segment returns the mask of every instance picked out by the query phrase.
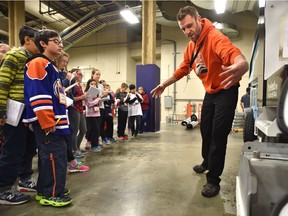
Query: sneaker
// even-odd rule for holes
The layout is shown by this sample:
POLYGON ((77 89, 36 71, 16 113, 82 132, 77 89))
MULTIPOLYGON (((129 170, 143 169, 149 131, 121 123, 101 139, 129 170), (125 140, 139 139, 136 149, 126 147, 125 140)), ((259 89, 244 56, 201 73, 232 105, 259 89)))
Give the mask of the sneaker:
POLYGON ((215 185, 210 183, 208 183, 205 185, 204 186, 201 193, 203 195, 201 196, 207 197, 211 197, 215 196, 219 193, 220 189, 220 186, 219 185, 215 185))
POLYGON ((77 151, 75 152, 74 153, 74 157, 77 158, 82 158, 86 155, 80 152, 81 151, 77 151))
POLYGON ((201 164, 202 165, 195 165, 193 168, 194 171, 199 174, 203 173, 207 170, 209 169, 207 168, 201 164))
POLYGON ((39 203, 42 205, 48 206, 49 205, 56 207, 60 207, 64 206, 69 205, 73 202, 73 199, 68 196, 65 196, 65 195, 61 197, 53 197, 47 198, 45 197, 40 200, 39 203))
POLYGON ((76 167, 73 167, 73 166, 69 164, 67 167, 68 173, 74 173, 85 172, 89 170, 90 169, 89 166, 81 165, 82 164, 77 164, 76 167))
MULTIPOLYGON (((38 201, 39 201, 44 198, 46 197, 42 194, 41 193, 37 193, 35 196, 35 200, 38 201)), ((70 193, 70 189, 64 188, 64 191, 63 192, 65 196, 68 196, 70 193)))
POLYGON ((114 143, 117 142, 113 137, 111 139, 110 137, 110 142, 114 143))
POLYGON ((86 155, 88 152, 89 151, 83 150, 81 148, 80 153, 86 155))
MULTIPOLYGON (((74 159, 78 162, 76 163, 83 165, 84 162, 85 161, 80 158, 76 158, 74 159)), ((67 166, 69 164, 68 162, 67 166)))
POLYGON ((118 140, 125 140, 125 138, 126 137, 122 136, 117 137, 120 139, 118 140))
POLYGON ((107 146, 108 145, 112 143, 111 142, 109 138, 105 138, 105 142, 107 146))
POLYGON ((20 193, 13 187, 9 190, 5 190, 7 191, 0 192, 0 204, 6 204, 15 205, 24 203, 30 200, 31 196, 26 194, 20 193))
POLYGON ((128 135, 126 134, 124 134, 124 140, 128 140, 128 135))
POLYGON ((17 187, 17 190, 20 192, 36 192, 37 190, 37 181, 33 179, 29 179, 25 181, 19 181, 19 183, 17 187))
POLYGON ((102 149, 99 145, 98 147, 92 147, 91 150, 93 152, 100 153, 102 149))
POLYGON ((91 143, 87 142, 85 146, 85 150, 90 150, 91 148, 91 143))

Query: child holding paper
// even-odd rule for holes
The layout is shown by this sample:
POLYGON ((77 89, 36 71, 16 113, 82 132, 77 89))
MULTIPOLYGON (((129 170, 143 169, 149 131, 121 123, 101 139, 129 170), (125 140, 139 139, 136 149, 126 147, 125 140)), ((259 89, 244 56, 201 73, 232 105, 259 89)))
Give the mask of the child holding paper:
POLYGON ((98 95, 91 95, 97 92, 97 81, 93 79, 89 79, 86 86, 85 92, 88 92, 88 99, 86 102, 86 117, 87 131, 86 135, 87 143, 91 143, 91 151, 98 153, 101 152, 101 147, 99 146, 100 126, 101 122, 100 105, 102 100, 98 93, 98 95), (94 88, 96 89, 94 92, 93 89, 94 88), (89 94, 90 91, 90 95, 89 94))

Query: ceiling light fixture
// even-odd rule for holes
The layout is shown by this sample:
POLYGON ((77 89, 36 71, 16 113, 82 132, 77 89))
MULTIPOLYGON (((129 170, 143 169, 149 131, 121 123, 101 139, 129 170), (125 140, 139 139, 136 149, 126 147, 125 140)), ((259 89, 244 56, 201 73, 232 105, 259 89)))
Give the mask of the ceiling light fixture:
POLYGON ((139 20, 137 16, 130 10, 129 5, 128 7, 126 4, 125 9, 121 10, 120 13, 123 18, 128 22, 131 24, 134 24, 139 23, 139 20))
POLYGON ((228 0, 214 0, 214 6, 217 14, 221 14, 225 12, 226 5, 226 1, 228 0))
POLYGON ((261 8, 265 7, 265 0, 259 0, 259 8, 261 8))

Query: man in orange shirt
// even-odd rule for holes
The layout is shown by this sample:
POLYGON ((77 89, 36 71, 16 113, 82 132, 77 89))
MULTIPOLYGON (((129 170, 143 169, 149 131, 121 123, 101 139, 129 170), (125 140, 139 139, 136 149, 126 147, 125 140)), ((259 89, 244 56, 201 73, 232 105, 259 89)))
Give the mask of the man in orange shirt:
POLYGON ((218 195, 220 188, 220 179, 224 166, 227 142, 227 138, 230 131, 238 98, 238 94, 239 82, 248 69, 248 64, 240 50, 233 45, 228 38, 218 31, 208 19, 202 18, 194 7, 188 6, 180 9, 177 18, 179 27, 187 37, 191 39, 184 52, 184 60, 172 76, 152 90, 153 97, 159 97, 166 87, 174 83, 194 70, 197 76, 201 79, 206 92, 203 102, 201 117, 202 153, 203 161, 200 165, 193 166, 193 170, 197 173, 203 173, 208 170, 206 176, 207 182, 202 191, 202 195, 206 197, 212 197, 218 195))

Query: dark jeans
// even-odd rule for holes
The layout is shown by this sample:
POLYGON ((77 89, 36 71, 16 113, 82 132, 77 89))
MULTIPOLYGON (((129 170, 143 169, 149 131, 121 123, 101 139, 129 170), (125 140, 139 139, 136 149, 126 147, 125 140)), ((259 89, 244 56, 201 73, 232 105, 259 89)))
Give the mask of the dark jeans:
POLYGON ((86 117, 87 130, 86 137, 87 141, 91 142, 91 147, 98 147, 99 145, 100 127, 101 122, 101 118, 100 116, 98 117, 86 117))
POLYGON ((204 99, 201 114, 201 125, 200 125, 202 140, 202 156, 204 160, 202 164, 209 169, 209 171, 206 176, 208 183, 216 184, 216 185, 220 183, 221 179, 219 178, 223 172, 226 152, 227 140, 228 135, 230 132, 235 113, 236 106, 238 98, 238 86, 234 86, 227 90, 223 90, 215 94, 210 94, 206 93, 204 99))
POLYGON ((105 137, 109 138, 113 138, 113 129, 114 131, 113 124, 113 117, 111 116, 109 116, 105 118, 106 128, 105 133, 105 137))
POLYGON ((74 131, 74 126, 71 121, 72 117, 73 119, 74 112, 76 112, 73 107, 69 106, 68 108, 68 112, 69 124, 70 135, 66 136, 65 139, 67 140, 65 140, 67 144, 67 158, 68 162, 70 162, 75 159, 74 154, 73 156, 72 145, 72 135, 74 131))
MULTIPOLYGON (((34 133, 27 127, 21 122, 20 122, 17 127, 12 126, 8 124, 5 124, 2 129, 4 134, 5 140, 3 147, 3 152, 0 158, 0 188, 7 188, 7 189, 13 185, 17 179, 18 175, 20 178, 20 180, 26 180, 30 178, 33 173, 32 166, 32 162, 33 158, 36 154, 36 143, 34 133)), ((22 119, 19 120, 22 121, 22 119)))
POLYGON ((102 141, 105 139, 105 109, 100 108, 100 112, 101 116, 100 119, 101 117, 100 128, 100 134, 102 141))
POLYGON ((128 111, 123 111, 120 109, 118 109, 118 126, 117 133, 118 137, 123 136, 124 136, 127 122, 128 115, 128 111))
POLYGON ((144 124, 147 122, 148 118, 149 110, 142 110, 143 116, 142 114, 140 129, 139 131, 142 132, 144 131, 144 124))
POLYGON ((57 136, 50 132, 47 136, 38 123, 34 123, 33 127, 38 148, 38 157, 39 155, 38 163, 38 170, 39 172, 37 186, 37 192, 42 194, 47 197, 58 197, 63 195, 64 190, 66 181, 67 163, 67 149, 66 136, 57 136))
POLYGON ((132 135, 138 135, 139 130, 141 122, 141 117, 143 117, 139 115, 137 116, 130 116, 129 118, 130 124, 132 135), (136 130, 135 127, 135 120, 136 122, 136 130))

